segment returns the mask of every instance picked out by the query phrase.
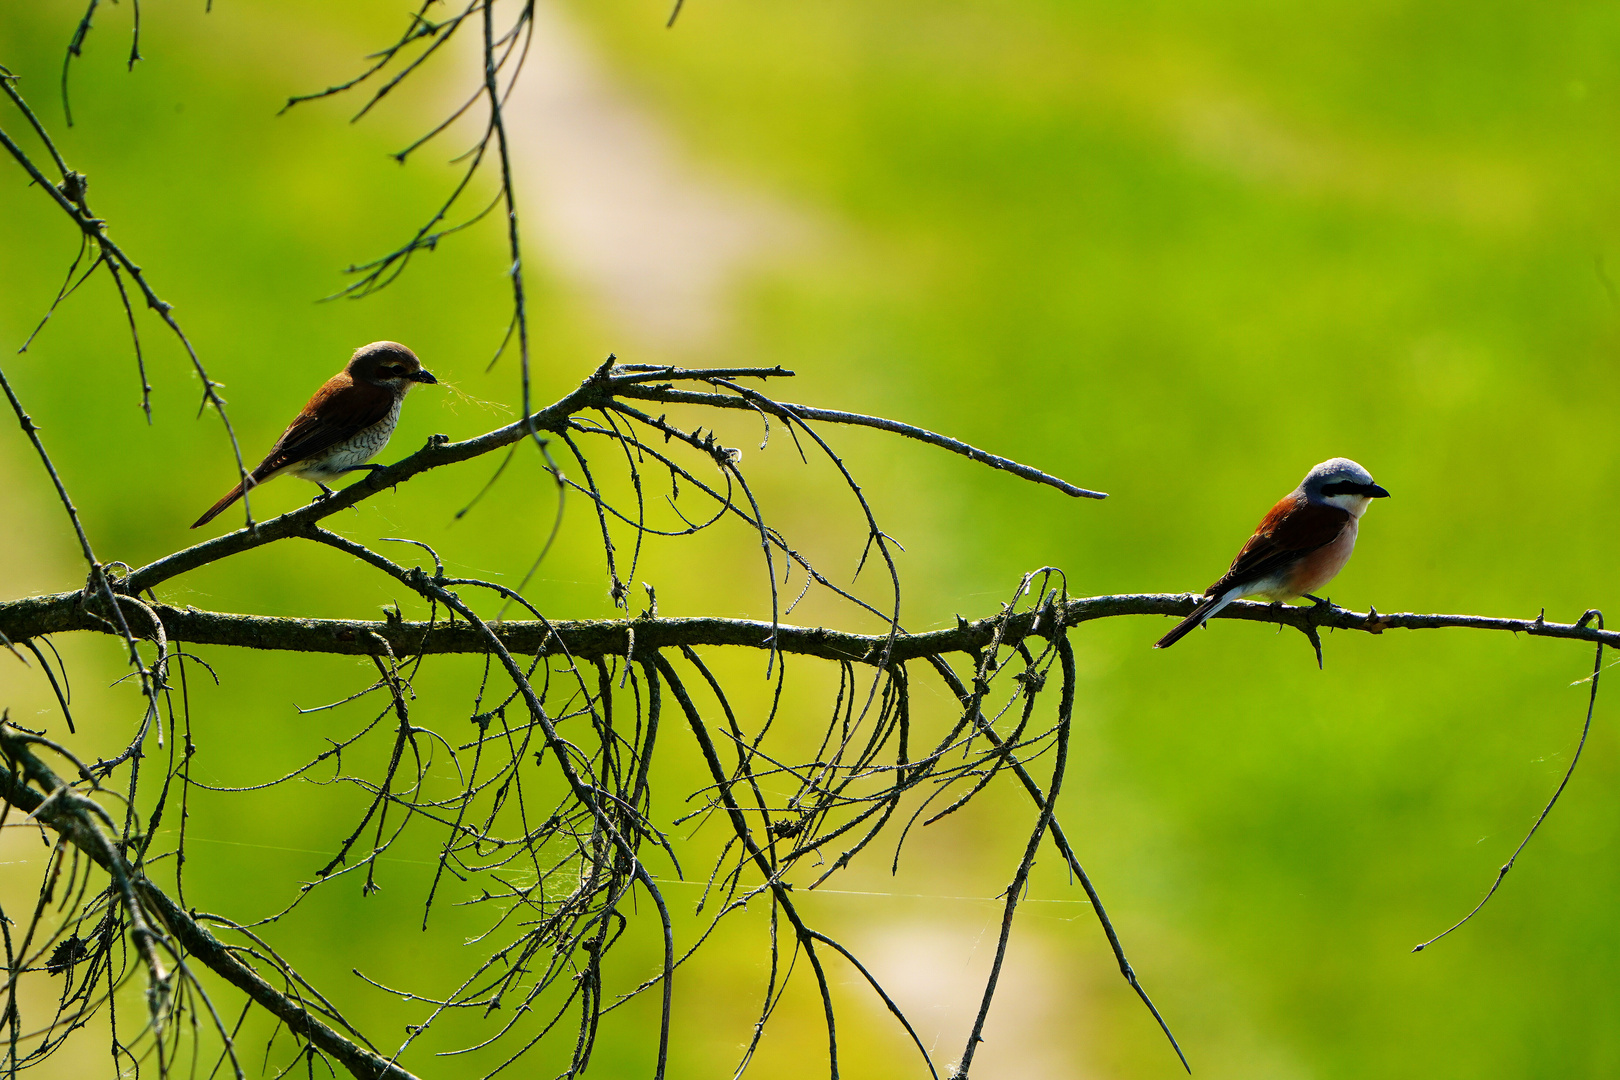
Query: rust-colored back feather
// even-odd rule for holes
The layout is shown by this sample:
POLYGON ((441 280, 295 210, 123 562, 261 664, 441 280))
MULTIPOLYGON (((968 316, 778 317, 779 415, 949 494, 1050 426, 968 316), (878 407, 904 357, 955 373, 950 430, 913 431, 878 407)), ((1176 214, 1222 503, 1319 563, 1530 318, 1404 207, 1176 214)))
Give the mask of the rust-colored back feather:
POLYGON ((1335 506, 1307 502, 1302 495, 1290 494, 1277 503, 1261 522, 1225 574, 1205 591, 1206 595, 1218 595, 1236 584, 1263 579, 1310 552, 1333 542, 1351 519, 1350 512, 1335 506))
MULTIPOLYGON (((395 391, 367 382, 356 382, 346 370, 332 377, 312 396, 298 415, 286 429, 266 456, 248 475, 248 487, 255 486, 292 465, 316 456, 386 418, 395 402, 395 391)), ((243 494, 243 485, 239 483, 190 526, 195 529, 209 522, 243 494)))
POLYGON ((255 479, 261 480, 290 465, 316 456, 386 418, 395 402, 394 391, 372 384, 355 382, 346 371, 335 376, 319 389, 284 432, 265 459, 254 471, 255 479))

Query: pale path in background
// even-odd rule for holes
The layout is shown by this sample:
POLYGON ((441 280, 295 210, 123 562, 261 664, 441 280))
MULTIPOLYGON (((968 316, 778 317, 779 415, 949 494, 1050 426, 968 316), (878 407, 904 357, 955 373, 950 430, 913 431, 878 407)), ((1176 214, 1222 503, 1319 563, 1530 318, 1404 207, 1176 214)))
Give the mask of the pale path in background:
POLYGON ((724 342, 732 325, 731 289, 744 273, 803 248, 814 233, 805 216, 694 167, 659 123, 620 92, 579 31, 553 3, 536 3, 534 38, 521 76, 506 106, 521 206, 530 214, 530 242, 542 241, 545 260, 593 298, 614 335, 661 352, 695 352, 724 342))
MULTIPOLYGON (((506 109, 522 208, 529 215, 531 251, 595 300, 613 334, 661 352, 693 353, 726 341, 733 324, 733 288, 745 274, 801 253, 818 239, 810 217, 694 166, 668 131, 617 87, 580 32, 554 4, 536 4, 534 43, 506 109)), ((982 979, 967 978, 944 957, 974 953, 975 926, 951 923, 946 933, 935 922, 893 923, 878 910, 867 913, 883 922, 858 938, 874 943, 878 969, 913 1017, 941 1068, 958 1056, 982 995, 982 979)), ((997 1037, 981 1051, 981 1070, 1011 1080, 1043 1080, 1075 1074, 1055 1030, 1064 1020, 1052 1007, 1052 976, 1028 949, 1034 940, 1024 938, 997 994, 990 1029, 997 1037)), ((874 994, 856 992, 881 1025, 889 1015, 874 994)))

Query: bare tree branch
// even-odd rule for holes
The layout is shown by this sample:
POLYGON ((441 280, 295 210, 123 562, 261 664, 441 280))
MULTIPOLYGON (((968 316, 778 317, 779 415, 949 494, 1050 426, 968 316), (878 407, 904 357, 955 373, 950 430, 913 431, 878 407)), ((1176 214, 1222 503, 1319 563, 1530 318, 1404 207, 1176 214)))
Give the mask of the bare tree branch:
MULTIPOLYGON (((182 950, 236 986, 299 1035, 340 1061, 356 1077, 365 1080, 416 1080, 411 1073, 342 1035, 309 1012, 299 1001, 275 989, 145 876, 127 865, 117 846, 108 840, 96 818, 100 808, 59 778, 30 748, 31 740, 9 724, 0 722, 0 753, 16 770, 0 767, 0 799, 57 832, 124 885, 136 916, 148 910, 166 927, 182 950)), ((149 936, 151 930, 136 930, 149 936)))
MULTIPOLYGON (((800 627, 752 620, 717 618, 643 618, 611 620, 502 621, 488 624, 488 630, 515 655, 570 655, 582 659, 630 654, 632 635, 638 649, 720 646, 770 648, 773 631, 777 635, 776 648, 790 654, 876 665, 888 636, 844 632, 822 627, 800 627)), ((486 652, 488 642, 482 629, 461 623, 290 618, 214 612, 152 604, 171 640, 279 651, 400 656, 486 652)), ((1456 614, 1360 613, 1336 606, 1321 608, 1236 601, 1215 617, 1298 628, 1313 627, 1381 634, 1386 630, 1481 629, 1620 646, 1620 633, 1580 624, 1456 614)), ((79 630, 108 632, 107 624, 82 606, 83 593, 72 592, 0 602, 0 633, 19 643, 48 634, 79 630)), ((1190 594, 1119 594, 1067 600, 1055 614, 1059 625, 1072 628, 1097 619, 1131 616, 1185 617, 1199 602, 1190 594)), ((897 662, 953 653, 975 653, 990 644, 1000 617, 986 617, 946 629, 897 637, 890 659, 897 662)), ((1006 621, 1005 639, 1013 644, 1030 634, 1039 613, 1022 611, 1006 621)))
POLYGON ((942 448, 993 468, 1006 471, 1027 480, 1053 487, 1071 496, 1104 499, 1107 494, 1076 486, 1059 478, 1009 459, 988 453, 961 441, 921 428, 880 417, 770 400, 739 387, 737 396, 700 393, 664 387, 625 387, 619 390, 620 396, 674 403, 684 403, 731 409, 756 409, 779 416, 865 427, 886 431, 942 448))

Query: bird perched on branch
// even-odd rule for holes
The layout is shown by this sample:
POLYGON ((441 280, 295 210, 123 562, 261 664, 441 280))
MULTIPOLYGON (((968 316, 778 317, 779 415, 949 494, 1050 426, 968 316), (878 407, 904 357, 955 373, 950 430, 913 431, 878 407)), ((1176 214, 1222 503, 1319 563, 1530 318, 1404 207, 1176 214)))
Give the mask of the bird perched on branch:
MULTIPOLYGON (((408 347, 391 341, 379 341, 357 348, 344 370, 327 381, 310 399, 263 460, 247 476, 246 487, 252 487, 285 473, 317 484, 327 496, 333 492, 325 483, 356 470, 378 471, 384 466, 366 463, 386 446, 399 418, 402 401, 413 384, 438 382, 408 347)), ((206 524, 244 494, 244 484, 238 483, 193 524, 192 529, 206 524)))
POLYGON ((1227 572, 1204 592, 1206 599, 1154 646, 1166 649, 1237 599, 1259 595, 1278 602, 1304 597, 1319 603, 1326 602, 1310 594, 1330 581, 1348 561, 1356 541, 1359 521, 1372 499, 1390 497, 1363 467, 1348 458, 1334 458, 1314 466, 1299 485, 1272 508, 1233 561, 1227 572))

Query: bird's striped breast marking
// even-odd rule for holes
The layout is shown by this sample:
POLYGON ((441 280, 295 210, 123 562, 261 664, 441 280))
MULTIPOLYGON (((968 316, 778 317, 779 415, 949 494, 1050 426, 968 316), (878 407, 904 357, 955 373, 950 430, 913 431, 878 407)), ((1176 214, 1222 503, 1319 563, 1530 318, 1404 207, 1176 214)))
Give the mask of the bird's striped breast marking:
POLYGON ((290 467, 287 472, 300 478, 319 481, 339 477, 344 471, 366 463, 385 448, 397 424, 401 409, 403 398, 395 398, 389 411, 382 419, 356 432, 348 438, 290 467))

